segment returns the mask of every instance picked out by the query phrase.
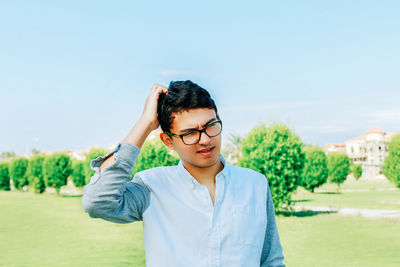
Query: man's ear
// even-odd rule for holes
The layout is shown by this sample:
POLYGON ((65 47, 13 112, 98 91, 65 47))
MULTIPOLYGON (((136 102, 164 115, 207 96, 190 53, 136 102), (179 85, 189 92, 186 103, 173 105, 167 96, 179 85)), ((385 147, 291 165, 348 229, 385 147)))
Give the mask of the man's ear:
POLYGON ((161 141, 166 145, 169 149, 174 150, 174 148, 171 137, 165 133, 161 133, 160 136, 161 141))

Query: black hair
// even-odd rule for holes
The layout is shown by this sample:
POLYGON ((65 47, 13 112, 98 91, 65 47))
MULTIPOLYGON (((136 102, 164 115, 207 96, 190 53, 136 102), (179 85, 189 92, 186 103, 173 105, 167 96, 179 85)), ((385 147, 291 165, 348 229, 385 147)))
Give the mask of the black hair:
POLYGON ((169 132, 174 118, 173 119, 172 113, 186 111, 190 109, 201 108, 205 108, 214 109, 217 115, 217 108, 213 100, 207 90, 204 89, 195 83, 189 80, 184 81, 171 81, 169 85, 167 94, 161 93, 158 100, 158 105, 157 112, 158 118, 161 128, 163 132, 169 132))

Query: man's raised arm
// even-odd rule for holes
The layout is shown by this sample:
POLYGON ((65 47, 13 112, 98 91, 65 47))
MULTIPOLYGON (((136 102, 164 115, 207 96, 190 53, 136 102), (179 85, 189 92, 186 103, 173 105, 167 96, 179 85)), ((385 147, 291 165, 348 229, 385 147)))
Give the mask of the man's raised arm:
POLYGON ((82 199, 82 205, 85 211, 93 218, 102 218, 106 220, 118 223, 126 223, 134 221, 142 220, 142 215, 149 203, 149 190, 137 175, 131 183, 131 174, 142 145, 149 134, 152 130, 157 129, 159 125, 157 117, 157 104, 160 93, 167 93, 168 89, 164 86, 156 84, 153 87, 146 101, 143 113, 141 117, 125 139, 112 151, 105 156, 99 157, 91 162, 91 167, 95 172, 89 183, 85 186, 82 199))

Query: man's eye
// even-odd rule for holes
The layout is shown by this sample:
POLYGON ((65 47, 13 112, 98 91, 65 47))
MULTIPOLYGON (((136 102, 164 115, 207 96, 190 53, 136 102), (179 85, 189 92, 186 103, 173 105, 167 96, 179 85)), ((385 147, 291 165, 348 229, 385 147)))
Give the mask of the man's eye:
POLYGON ((209 128, 217 125, 219 123, 216 121, 214 122, 213 122, 206 126, 206 128, 209 128))
POLYGON ((197 133, 197 131, 191 131, 189 132, 188 132, 182 135, 186 136, 190 136, 198 134, 197 133))

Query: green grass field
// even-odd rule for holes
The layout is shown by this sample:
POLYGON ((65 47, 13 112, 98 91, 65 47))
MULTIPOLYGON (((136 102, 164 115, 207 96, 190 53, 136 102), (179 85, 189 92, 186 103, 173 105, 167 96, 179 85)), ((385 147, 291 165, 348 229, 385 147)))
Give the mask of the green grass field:
MULTIPOLYGON (((374 191, 386 189, 391 189, 395 188, 394 184, 387 180, 388 179, 376 180, 359 180, 357 181, 353 179, 347 179, 345 182, 340 185, 340 189, 345 190, 352 190, 350 189, 359 190, 363 190, 374 191)), ((337 184, 329 183, 327 183, 317 189, 318 190, 320 190, 332 192, 336 192, 337 188, 337 184)))
POLYGON ((341 191, 337 192, 337 184, 326 184, 319 188, 318 189, 325 192, 319 192, 311 193, 301 188, 300 187, 292 197, 296 205, 317 206, 329 206, 335 208, 349 208, 372 209, 383 209, 400 210, 400 190, 395 188, 391 183, 385 180, 381 181, 351 181, 351 180, 344 183, 341 187, 341 191))
MULTIPOLYGON (((142 230, 141 222, 124 225, 115 224, 96 219, 90 219, 82 210, 79 197, 62 197, 48 194, 38 195, 27 192, 0 192, 0 265, 9 266, 86 266, 90 265, 103 266, 145 266, 142 230)), ((400 221, 392 221, 351 217, 345 217, 335 214, 325 214, 305 213, 306 217, 302 212, 296 216, 286 217, 278 215, 277 220, 287 266, 400 266, 400 240, 399 236, 400 228, 400 221)), ((377 198, 376 194, 372 194, 372 198, 377 198)), ((377 193, 373 191, 364 194, 377 193)), ((335 195, 339 197, 345 194, 335 195)))
POLYGON ((0 265, 11 266, 95 266, 145 266, 142 230, 141 222, 123 225, 115 224, 100 220, 91 219, 83 211, 80 203, 81 197, 59 197, 55 195, 36 195, 32 193, 12 192, 0 192, 0 231, 1 235, 0 244, 0 265))

